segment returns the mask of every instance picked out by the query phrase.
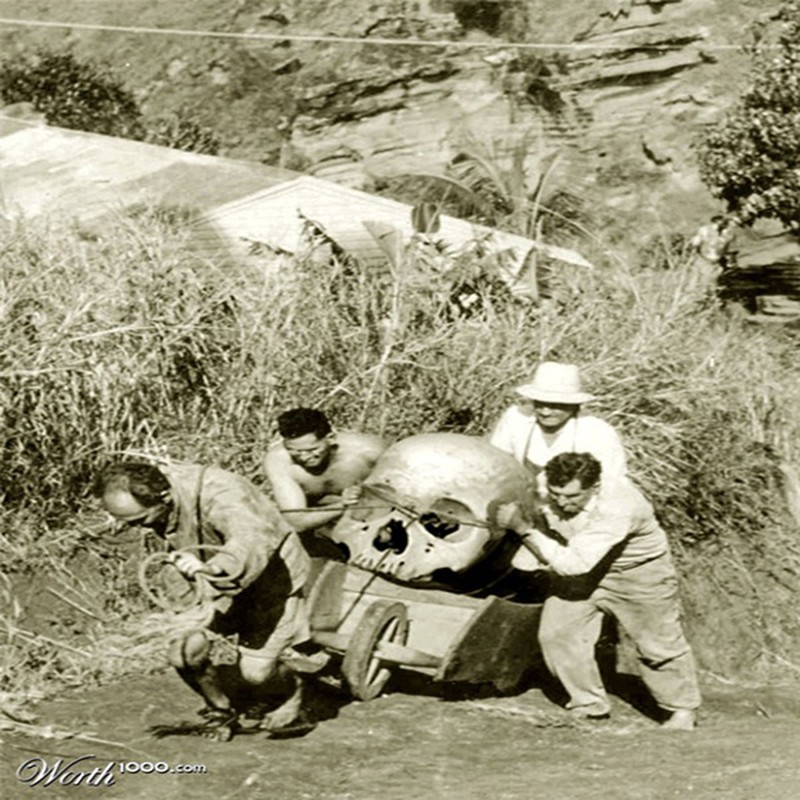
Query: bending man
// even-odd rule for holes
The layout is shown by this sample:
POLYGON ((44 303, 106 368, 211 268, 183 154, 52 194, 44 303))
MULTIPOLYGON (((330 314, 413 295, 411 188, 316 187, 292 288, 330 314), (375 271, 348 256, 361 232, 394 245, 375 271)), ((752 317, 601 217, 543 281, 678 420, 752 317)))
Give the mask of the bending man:
MULTIPOLYGON (((222 469, 189 464, 162 466, 138 463, 119 463, 101 474, 96 488, 106 510, 123 524, 147 528, 164 541, 176 554, 173 563, 185 577, 195 580, 205 575, 213 580, 202 582, 214 606, 214 615, 207 628, 197 628, 170 644, 169 659, 183 680, 207 701, 204 712, 212 729, 219 728, 216 738, 229 739, 236 725, 237 712, 231 700, 238 689, 251 692, 267 683, 277 672, 280 660, 299 656, 294 646, 309 643, 310 631, 302 592, 309 573, 310 562, 299 540, 268 498, 246 479, 222 469), (238 636, 233 668, 225 670, 214 661, 212 643, 232 635, 238 636), (214 552, 183 550, 200 545, 215 545, 214 552)), ((295 691, 284 704, 262 720, 261 727, 274 731, 293 722, 301 709, 301 681, 295 674, 295 691)))
POLYGON ((682 629, 677 579, 665 534, 655 517, 652 506, 631 482, 624 478, 601 487, 601 465, 588 453, 562 453, 548 462, 545 469, 548 495, 534 528, 513 503, 498 508, 497 523, 517 531, 526 546, 551 575, 551 592, 544 603, 538 636, 546 664, 570 695, 567 706, 575 716, 592 719, 608 717, 611 708, 594 655, 604 613, 613 616, 631 637, 638 651, 642 679, 667 717, 662 727, 678 730, 693 730, 700 697, 692 654, 682 629))

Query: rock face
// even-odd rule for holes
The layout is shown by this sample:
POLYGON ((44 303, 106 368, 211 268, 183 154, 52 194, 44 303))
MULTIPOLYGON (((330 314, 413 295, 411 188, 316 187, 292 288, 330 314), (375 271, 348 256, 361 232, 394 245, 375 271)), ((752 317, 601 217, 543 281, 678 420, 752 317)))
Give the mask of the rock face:
MULTIPOLYGON (((738 72, 745 66, 726 37, 740 34, 747 16, 740 7, 725 20, 732 30, 707 27, 717 17, 718 5, 711 0, 612 0, 565 5, 564 20, 582 4, 585 12, 578 19, 540 29, 533 25, 547 3, 526 3, 526 41, 513 44, 497 29, 493 38, 478 30, 464 30, 466 1, 417 4, 416 26, 407 14, 404 25, 414 27, 414 38, 437 38, 482 46, 409 48, 383 65, 369 67, 354 61, 347 78, 317 84, 302 94, 288 136, 292 148, 309 160, 313 174, 358 187, 369 186, 372 181, 406 173, 441 173, 470 140, 481 141, 506 160, 521 142, 527 142, 532 162, 544 149, 561 151, 559 180, 608 214, 628 214, 645 239, 664 224, 692 230, 717 207, 698 180, 690 144, 700 128, 717 118, 731 96, 720 77, 738 72)), ((387 36, 387 26, 373 22, 369 35, 387 36)))
MULTIPOLYGON (((133 2, 109 10, 108 23, 179 29, 199 28, 271 38, 199 42, 155 36, 146 41, 75 32, 76 48, 124 70, 146 110, 159 114, 189 108, 218 132, 228 157, 274 163, 367 190, 395 176, 418 172, 440 174, 476 141, 507 166, 524 145, 531 180, 541 154, 558 150, 561 156, 549 186, 572 190, 594 212, 593 229, 625 225, 625 238, 648 240, 668 229, 691 233, 719 208, 699 181, 690 145, 702 127, 717 119, 739 91, 749 64, 737 50, 749 22, 775 9, 775 0, 549 0, 248 0, 229 6, 205 0, 188 5, 133 2), (317 41, 321 37, 341 37, 336 44, 317 41)), ((4 46, 22 47, 24 31, 0 32, 4 46)), ((65 0, 48 3, 55 18, 66 18, 65 0)), ((33 0, 21 0, 20 13, 36 16, 33 0)))

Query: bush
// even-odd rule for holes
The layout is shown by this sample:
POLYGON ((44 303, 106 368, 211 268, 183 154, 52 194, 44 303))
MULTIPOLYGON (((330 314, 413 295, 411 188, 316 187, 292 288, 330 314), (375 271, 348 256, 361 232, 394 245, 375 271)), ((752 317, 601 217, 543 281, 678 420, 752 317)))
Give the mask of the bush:
MULTIPOLYGON (((364 268, 354 262, 317 263, 314 258, 295 262, 292 281, 278 288, 265 276, 241 265, 212 266, 191 255, 188 233, 167 214, 141 215, 96 241, 28 230, 8 237, 2 281, 3 325, 0 329, 0 368, 3 374, 2 428, 6 435, 0 473, 6 505, 76 509, 95 470, 108 453, 152 448, 174 450, 176 456, 217 460, 251 472, 270 439, 273 412, 302 400, 329 409, 339 425, 365 426, 390 438, 436 428, 452 409, 471 410, 471 432, 485 432, 507 401, 504 388, 528 377, 533 365, 545 355, 582 364, 608 415, 622 427, 631 448, 634 474, 663 505, 686 508, 687 479, 714 467, 722 446, 731 469, 747 472, 755 452, 776 452, 779 426, 797 423, 788 400, 795 388, 786 369, 794 343, 788 333, 752 333, 691 292, 689 271, 678 267, 633 275, 620 265, 594 273, 560 274, 570 291, 559 314, 512 300, 495 286, 480 246, 453 259, 423 240, 402 252, 391 268, 364 268), (466 288, 480 297, 474 312, 464 313, 457 295, 466 288)), ((723 536, 733 519, 703 530, 687 518, 675 530, 688 540, 723 536)))
POLYGON ((516 0, 470 0, 454 0, 452 6, 454 14, 460 25, 466 30, 477 29, 494 36, 506 36, 514 40, 519 40, 524 38, 527 28, 528 12, 525 4, 516 0))
POLYGON ((40 50, 30 57, 7 59, 0 62, 0 95, 5 103, 31 102, 36 110, 44 113, 48 123, 66 128, 90 131, 103 134, 133 138, 139 138, 142 132, 141 113, 133 95, 105 68, 88 61, 80 61, 71 53, 40 50))
POLYGON ((212 130, 203 125, 186 112, 183 112, 148 120, 144 140, 150 143, 182 150, 204 154, 215 155, 220 151, 220 141, 212 130))
POLYGON ((107 67, 80 60, 71 53, 40 50, 30 57, 9 59, 0 62, 0 96, 5 103, 28 102, 38 111, 43 113, 48 124, 96 133, 134 139, 183 150, 214 155, 220 150, 220 143, 213 131, 203 125, 186 110, 170 115, 149 119, 142 113, 132 92, 125 88, 107 67))
MULTIPOLYGON (((79 539, 72 514, 87 508, 92 478, 107 460, 138 453, 220 464, 261 481, 258 463, 274 435, 273 422, 279 410, 300 404, 325 408, 338 426, 372 431, 393 439, 419 432, 456 428, 476 435, 486 432, 510 400, 509 388, 529 378, 535 363, 545 356, 582 365, 589 388, 600 396, 595 411, 619 427, 627 444, 632 476, 652 498, 679 557, 691 595, 689 621, 702 661, 723 673, 783 645, 778 621, 761 624, 764 607, 800 619, 800 593, 784 597, 776 587, 776 566, 800 569, 791 547, 779 469, 783 460, 797 459, 799 378, 795 365, 797 341, 790 330, 752 330, 694 292, 687 262, 667 270, 631 270, 616 262, 594 272, 561 270, 560 280, 570 291, 559 311, 516 302, 478 286, 481 302, 468 313, 456 313, 450 288, 482 274, 471 260, 459 264, 415 246, 400 250, 388 267, 365 266, 349 260, 294 259, 277 286, 264 270, 240 264, 209 265, 191 253, 189 232, 163 212, 112 226, 96 242, 39 228, 7 232, 0 288, 0 428, 4 433, 0 475, 7 530, 15 531, 14 518, 68 525, 79 539), (744 615, 715 583, 725 569, 749 577, 757 604, 744 615), (712 648, 724 624, 727 638, 712 648)), ((61 536, 40 523, 36 530, 42 553, 61 536)))
POLYGON ((701 175, 713 194, 726 202, 728 210, 747 226, 759 218, 775 218, 791 229, 800 229, 800 0, 786 0, 775 17, 782 23, 776 42, 756 29, 754 42, 745 48, 752 58, 753 71, 751 84, 719 124, 704 134, 697 145, 701 175))

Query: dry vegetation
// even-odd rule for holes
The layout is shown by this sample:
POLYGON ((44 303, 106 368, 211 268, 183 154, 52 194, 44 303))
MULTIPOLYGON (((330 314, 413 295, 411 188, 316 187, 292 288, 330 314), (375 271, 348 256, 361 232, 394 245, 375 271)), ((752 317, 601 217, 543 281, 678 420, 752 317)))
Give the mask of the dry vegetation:
POLYGON ((542 356, 579 362, 599 400, 597 411, 622 428, 630 451, 634 476, 651 494, 671 536, 682 566, 691 635, 704 668, 730 677, 760 679, 799 664, 800 558, 796 526, 787 512, 780 466, 798 461, 800 380, 796 366, 797 335, 784 329, 755 328, 719 306, 685 258, 634 268, 598 253, 595 272, 560 271, 551 300, 537 308, 514 298, 484 277, 484 264, 473 254, 449 262, 413 247, 386 269, 300 258, 294 279, 280 286, 252 265, 202 263, 169 215, 152 212, 110 222, 101 238, 31 225, 2 232, 4 269, 0 283, 0 410, 4 435, 0 474, 0 566, 6 575, 0 598, 5 634, 0 646, 0 692, 31 695, 59 684, 112 679, 126 670, 158 667, 159 661, 138 620, 148 609, 135 584, 135 565, 147 549, 139 539, 114 540, 89 500, 92 477, 106 460, 133 451, 219 463, 254 477, 277 410, 300 403, 325 407, 341 427, 357 426, 393 437, 446 428, 482 434, 509 400, 508 388, 528 376, 542 356), (49 632, 30 630, 25 603, 47 609, 57 624, 49 632), (470 306, 455 302, 472 292, 470 306))

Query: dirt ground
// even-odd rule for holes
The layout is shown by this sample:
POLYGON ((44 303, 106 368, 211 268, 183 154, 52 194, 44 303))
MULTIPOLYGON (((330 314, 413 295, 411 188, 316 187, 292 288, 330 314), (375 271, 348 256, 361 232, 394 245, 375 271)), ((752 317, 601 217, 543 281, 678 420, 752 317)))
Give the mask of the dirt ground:
POLYGON ((38 708, 40 731, 57 735, 46 738, 2 729, 2 767, 0 796, 11 800, 36 796, 55 798, 178 799, 358 800, 422 798, 434 800, 527 800, 531 798, 662 800, 666 798, 706 798, 716 800, 793 800, 800 795, 800 685, 753 689, 706 680, 699 729, 693 733, 666 733, 635 707, 640 696, 630 678, 627 699, 617 696, 611 721, 575 723, 537 687, 511 697, 476 696, 454 699, 423 680, 398 680, 390 693, 370 702, 354 702, 324 686, 311 690, 311 705, 319 726, 300 738, 268 739, 263 732, 239 735, 227 743, 216 743, 194 735, 154 736, 159 727, 194 721, 198 702, 173 674, 165 674, 64 696, 38 708), (113 786, 25 785, 14 774, 27 760, 39 757, 52 765, 89 755, 80 768, 87 772, 113 761, 113 786), (167 773, 121 774, 118 762, 163 762, 167 773), (200 766, 206 771, 178 772, 179 765, 200 766), (85 738, 57 738, 60 731, 78 733, 85 738))

